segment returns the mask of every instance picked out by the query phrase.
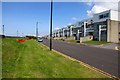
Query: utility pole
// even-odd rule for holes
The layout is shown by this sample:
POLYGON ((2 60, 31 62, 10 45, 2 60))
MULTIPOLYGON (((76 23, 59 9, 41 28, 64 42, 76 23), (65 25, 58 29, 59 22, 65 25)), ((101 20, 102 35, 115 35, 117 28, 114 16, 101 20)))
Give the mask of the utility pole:
POLYGON ((51 5, 50 6, 51 8, 50 13, 51 11, 50 18, 50 52, 52 49, 52 10, 53 4, 53 0, 51 0, 51 5))
POLYGON ((38 22, 36 22, 36 40, 38 36, 38 22))
POLYGON ((3 36, 4 34, 4 24, 3 26, 3 36))
POLYGON ((22 32, 22 36, 23 38, 23 34, 22 32))
POLYGON ((17 38, 18 36, 18 29, 17 31, 17 38))

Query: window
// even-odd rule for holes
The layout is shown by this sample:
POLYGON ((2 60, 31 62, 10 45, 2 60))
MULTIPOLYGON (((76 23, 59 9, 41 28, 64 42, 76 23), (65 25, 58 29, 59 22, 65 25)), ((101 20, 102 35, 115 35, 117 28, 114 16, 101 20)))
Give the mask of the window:
POLYGON ((101 15, 100 14, 99 19, 102 19, 103 17, 103 15, 101 15))
POLYGON ((107 12, 106 17, 109 17, 109 13, 108 14, 107 12))
POLYGON ((107 13, 100 15, 99 18, 100 19, 109 17, 109 13, 107 13))

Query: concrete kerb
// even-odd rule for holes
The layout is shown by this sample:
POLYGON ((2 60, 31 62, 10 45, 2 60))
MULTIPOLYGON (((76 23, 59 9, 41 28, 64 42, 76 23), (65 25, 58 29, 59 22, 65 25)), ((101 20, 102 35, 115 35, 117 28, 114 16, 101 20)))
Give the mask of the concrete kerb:
MULTIPOLYGON (((53 49, 53 51, 64 57, 69 59, 73 61, 75 61, 88 68, 98 72, 104 75, 110 77, 108 78, 112 78, 114 80, 120 80, 120 78, 119 78, 108 73, 99 69, 92 66, 83 62, 71 57, 61 53, 53 49)), ((47 48, 49 47, 43 44, 42 45, 47 47, 47 48)))
POLYGON ((119 50, 118 45, 117 47, 116 45, 115 50, 119 50))
POLYGON ((88 68, 98 72, 106 76, 108 76, 108 77, 113 79, 114 80, 118 79, 119 80, 120 80, 120 79, 115 76, 112 75, 108 73, 94 67, 90 65, 76 59, 63 54, 53 49, 53 51, 64 57, 69 59, 73 61, 75 61, 88 68))
MULTIPOLYGON (((107 44, 103 44, 102 44, 100 45, 95 45, 99 48, 103 48, 101 47, 107 44)), ((119 47, 117 46, 116 45, 114 49, 113 47, 113 50, 119 50, 119 47)), ((83 45, 87 45, 89 44, 81 43, 79 44, 83 45)), ((90 47, 94 47, 96 46, 92 46, 90 47)), ((110 43, 109 43, 108 44, 112 44, 110 43)))

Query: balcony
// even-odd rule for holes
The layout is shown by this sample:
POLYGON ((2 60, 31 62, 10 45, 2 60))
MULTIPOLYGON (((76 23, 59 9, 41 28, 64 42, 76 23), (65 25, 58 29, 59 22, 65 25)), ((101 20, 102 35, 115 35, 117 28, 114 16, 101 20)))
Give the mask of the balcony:
POLYGON ((93 32, 94 30, 94 28, 86 28, 86 32, 93 32))

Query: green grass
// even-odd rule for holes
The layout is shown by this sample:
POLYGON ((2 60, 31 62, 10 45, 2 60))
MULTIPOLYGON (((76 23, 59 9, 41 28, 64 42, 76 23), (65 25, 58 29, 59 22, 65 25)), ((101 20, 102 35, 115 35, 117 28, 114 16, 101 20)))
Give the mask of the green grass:
POLYGON ((80 40, 65 40, 67 42, 76 43, 78 43, 76 42, 80 40))
POLYGON ((2 44, 3 48, 2 61, 3 62, 2 67, 2 77, 5 78, 105 78, 108 76, 103 75, 100 73, 92 70, 86 67, 75 61, 72 61, 67 58, 64 57, 54 52, 50 51, 49 50, 46 46, 44 46, 40 43, 39 43, 34 40, 29 40, 23 43, 19 43, 15 41, 16 39, 5 38, 4 40, 3 38, 3 42, 2 44))
POLYGON ((95 41, 91 40, 93 41, 87 41, 82 43, 90 44, 94 44, 96 45, 107 44, 111 42, 99 41, 95 41))

